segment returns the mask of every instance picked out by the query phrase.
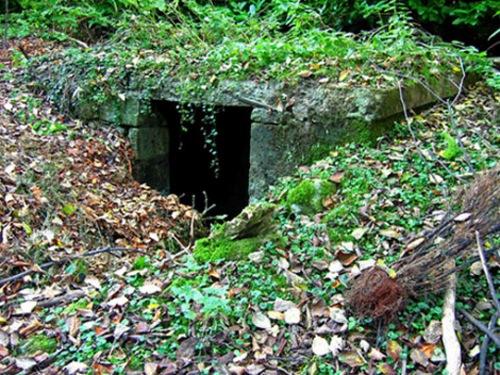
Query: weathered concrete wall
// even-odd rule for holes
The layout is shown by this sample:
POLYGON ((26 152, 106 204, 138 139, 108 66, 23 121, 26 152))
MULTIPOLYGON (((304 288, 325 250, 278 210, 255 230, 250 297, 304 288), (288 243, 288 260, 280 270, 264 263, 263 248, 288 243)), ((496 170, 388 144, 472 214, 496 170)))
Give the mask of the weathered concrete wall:
MULTIPOLYGON (((377 90, 364 88, 344 89, 326 86, 310 85, 293 94, 294 104, 288 112, 271 112, 262 108, 253 109, 252 117, 250 183, 249 185, 250 197, 258 197, 264 193, 268 185, 273 184, 278 177, 288 174, 297 165, 310 159, 315 150, 319 150, 350 141, 363 142, 374 140, 389 130, 397 119, 403 117, 403 110, 400 92, 398 87, 386 90, 377 90)), ((414 85, 403 90, 403 97, 408 110, 424 107, 439 100, 428 89, 420 85, 414 85)), ((457 87, 450 82, 443 81, 433 86, 432 91, 439 97, 444 98, 457 94, 457 87)))
MULTIPOLYGON (((226 82, 195 104, 205 103, 216 106, 248 106, 253 108, 251 134, 249 192, 252 198, 260 197, 280 176, 288 174, 299 164, 310 159, 313 151, 349 141, 364 142, 375 139, 392 127, 395 119, 402 117, 403 111, 399 88, 380 90, 365 88, 342 88, 312 83, 291 90, 282 84, 258 84, 254 82, 226 82)), ((146 181, 158 189, 168 191, 169 187, 168 162, 168 124, 166 119, 152 109, 150 100, 179 101, 174 81, 148 96, 148 100, 141 99, 140 85, 126 93, 125 97, 114 99, 96 109, 77 101, 73 104, 76 112, 80 117, 113 123, 123 128, 128 135, 136 155, 134 169, 137 179, 146 181)), ((436 96, 444 98, 457 94, 457 85, 444 80, 431 86, 431 90, 420 85, 414 85, 403 89, 404 100, 408 110, 422 107, 438 101, 436 96)))

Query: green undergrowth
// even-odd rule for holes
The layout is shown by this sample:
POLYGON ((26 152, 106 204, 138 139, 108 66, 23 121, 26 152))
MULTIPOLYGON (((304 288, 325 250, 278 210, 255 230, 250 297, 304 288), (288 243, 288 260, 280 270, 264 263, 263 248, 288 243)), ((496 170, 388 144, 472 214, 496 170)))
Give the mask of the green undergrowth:
POLYGON ((321 23, 321 18, 310 9, 306 12, 299 6, 292 22, 284 28, 272 18, 239 17, 234 9, 207 4, 203 5, 191 1, 186 3, 187 15, 174 7, 166 9, 168 17, 156 19, 140 14, 124 19, 106 41, 87 48, 69 48, 54 56, 37 59, 32 65, 42 67, 34 72, 38 79, 48 78, 43 84, 53 100, 68 107, 71 100, 84 100, 93 103, 103 103, 112 98, 123 98, 130 91, 140 92, 141 98, 146 99, 154 92, 169 87, 184 103, 201 101, 223 81, 285 82, 291 87, 304 83, 316 82, 344 87, 356 85, 383 87, 394 87, 396 80, 402 76, 423 78, 431 84, 443 77, 461 74, 461 61, 468 72, 490 73, 490 64, 483 54, 463 45, 444 43, 416 28, 408 12, 394 4, 382 9, 381 23, 377 31, 363 32, 357 35, 332 29, 321 23))

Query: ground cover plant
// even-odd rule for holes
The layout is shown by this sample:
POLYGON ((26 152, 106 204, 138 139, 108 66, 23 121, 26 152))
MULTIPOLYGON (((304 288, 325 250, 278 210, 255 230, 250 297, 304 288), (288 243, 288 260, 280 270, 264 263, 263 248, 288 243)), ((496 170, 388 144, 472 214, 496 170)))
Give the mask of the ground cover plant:
MULTIPOLYGON (((418 29, 400 1, 362 2, 366 15, 383 21, 378 30, 353 35, 323 24, 328 9, 293 1, 262 2, 152 1, 52 2, 53 8, 42 8, 40 1, 19 1, 40 13, 13 15, 14 34, 37 32, 45 38, 8 39, 0 55, 0 330, 0 372, 7 374, 25 373, 174 374, 190 373, 281 374, 446 373, 450 357, 445 352, 441 320, 448 305, 440 290, 406 299, 389 318, 380 320, 372 314, 358 314, 348 297, 355 280, 370 270, 393 282, 397 263, 412 253, 451 214, 453 228, 471 218, 454 199, 483 172, 498 175, 498 79, 484 55, 468 47, 445 44, 418 29), (234 221, 205 226, 201 215, 172 196, 165 196, 131 179, 130 148, 126 137, 114 128, 71 119, 66 112, 74 98, 100 103, 133 87, 147 91, 170 79, 180 81, 179 93, 186 101, 201 97, 223 80, 284 81, 293 86, 305 83, 386 87, 417 78, 424 82, 451 74, 478 74, 475 85, 460 85, 457 98, 440 98, 435 106, 396 121, 393 131, 369 144, 352 142, 328 148, 323 158, 299 167, 293 175, 281 179, 265 196, 234 221), (46 93, 32 93, 41 83, 46 93), (40 23, 28 25, 35 17, 40 23)), ((457 262, 456 308, 463 370, 469 374, 499 371, 495 333, 497 308, 482 267, 498 273, 498 235, 480 234, 487 260, 476 259, 477 248, 468 249, 471 256, 457 262), (488 325, 492 339, 488 342, 466 314, 488 325)), ((498 195, 498 186, 489 185, 489 197, 498 195)), ((417 10, 422 2, 411 2, 417 10)))

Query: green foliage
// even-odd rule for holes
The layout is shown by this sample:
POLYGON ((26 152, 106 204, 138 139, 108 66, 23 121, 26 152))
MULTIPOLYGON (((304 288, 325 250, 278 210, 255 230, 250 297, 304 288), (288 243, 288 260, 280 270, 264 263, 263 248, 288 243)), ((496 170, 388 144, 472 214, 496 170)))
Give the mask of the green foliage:
MULTIPOLYGON (((14 25, 12 31, 20 36, 27 36, 37 30, 50 30, 76 36, 83 39, 91 40, 114 31, 117 23, 124 15, 128 17, 138 13, 146 15, 166 9, 166 2, 162 0, 108 0, 20 0, 19 5, 22 10, 22 14, 15 14, 11 17, 11 21, 14 25)), ((64 35, 57 35, 64 39, 64 35)))
POLYGON ((453 160, 459 156, 463 153, 461 148, 458 143, 457 140, 448 133, 444 132, 441 134, 443 138, 447 145, 446 149, 445 149, 439 154, 443 157, 448 160, 453 160))
POLYGON ((444 0, 409 0, 408 4, 413 11, 417 14, 422 21, 427 21, 444 24, 450 18, 453 25, 458 25, 463 24, 472 26, 476 26, 498 11, 499 4, 497 0, 485 0, 467 1, 461 0, 452 2, 444 0))

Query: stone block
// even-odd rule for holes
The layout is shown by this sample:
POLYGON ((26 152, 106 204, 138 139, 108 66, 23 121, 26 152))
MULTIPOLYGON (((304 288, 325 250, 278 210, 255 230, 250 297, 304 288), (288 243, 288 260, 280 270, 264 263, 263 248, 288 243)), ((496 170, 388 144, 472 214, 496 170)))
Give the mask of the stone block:
POLYGON ((167 158, 157 158, 159 159, 145 160, 136 160, 133 164, 133 175, 136 180, 142 183, 147 183, 151 187, 163 193, 169 193, 170 189, 170 180, 169 167, 167 158))
POLYGON ((161 118, 152 112, 150 107, 139 99, 135 97, 128 97, 124 100, 117 98, 111 98, 96 108, 96 104, 91 106, 80 104, 79 107, 80 112, 85 112, 100 120, 122 126, 137 127, 154 127, 165 126, 166 124, 161 118))
POLYGON ((169 147, 169 138, 168 129, 164 127, 146 127, 144 128, 131 128, 129 132, 129 139, 132 147, 135 153, 135 159, 140 160, 149 160, 161 157, 167 158, 169 147))

